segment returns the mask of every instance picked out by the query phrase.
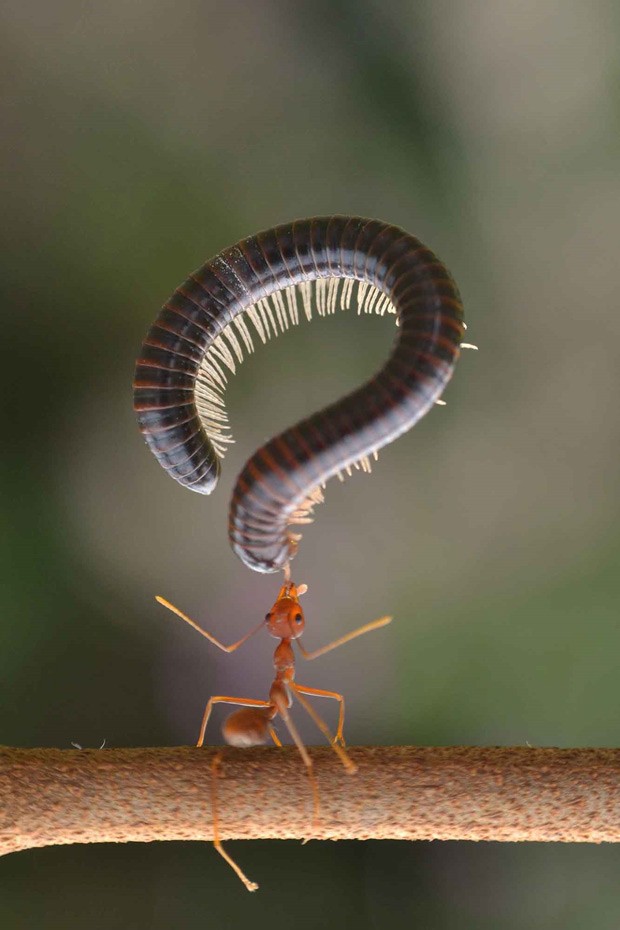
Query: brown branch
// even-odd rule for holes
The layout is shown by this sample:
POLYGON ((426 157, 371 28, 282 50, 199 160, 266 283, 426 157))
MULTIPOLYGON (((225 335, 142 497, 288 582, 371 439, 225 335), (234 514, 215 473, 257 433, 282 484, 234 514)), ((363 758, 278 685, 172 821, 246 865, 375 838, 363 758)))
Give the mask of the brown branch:
MULTIPOLYGON (((360 771, 350 777, 329 748, 311 749, 321 797, 321 818, 316 830, 312 826, 312 798, 307 776, 294 748, 224 749, 218 788, 221 838, 440 839, 515 841, 620 842, 620 749, 459 748, 374 747, 349 750, 360 771)), ((73 750, 0 748, 0 853, 53 844, 169 840, 210 840, 213 836, 211 796, 213 750, 188 748, 73 750)))

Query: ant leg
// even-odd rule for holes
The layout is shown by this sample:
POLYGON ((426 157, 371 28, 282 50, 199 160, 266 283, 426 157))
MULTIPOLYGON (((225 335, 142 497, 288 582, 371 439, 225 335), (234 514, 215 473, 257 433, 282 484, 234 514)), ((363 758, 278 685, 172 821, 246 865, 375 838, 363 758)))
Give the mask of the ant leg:
POLYGON ((248 879, 246 875, 225 850, 222 845, 219 835, 219 819, 217 801, 217 780, 222 759, 222 753, 218 751, 215 755, 211 766, 212 772, 211 796, 212 800, 213 835, 213 840, 214 846, 217 851, 233 870, 245 886, 248 891, 254 891, 260 888, 258 884, 248 879))
POLYGON ((303 690, 293 682, 289 682, 288 685, 295 693, 299 701, 326 738, 349 774, 354 774, 357 770, 357 766, 339 744, 336 738, 332 737, 331 733, 323 720, 303 695, 303 690))
POLYGON ((307 687, 296 684, 295 687, 298 692, 308 695, 331 698, 339 702, 339 713, 337 730, 334 741, 344 747, 345 743, 343 735, 344 718, 345 710, 344 696, 338 693, 326 690, 307 687))
POLYGON ((168 609, 186 622, 218 648, 227 653, 232 653, 243 644, 264 626, 264 621, 248 633, 238 641, 229 646, 224 645, 218 640, 206 631, 195 621, 164 598, 160 596, 155 596, 156 601, 168 609))
POLYGON ((316 650, 310 652, 306 651, 299 639, 297 641, 298 646, 303 657, 308 660, 314 659, 366 633, 383 627, 389 624, 393 618, 390 616, 384 616, 365 625, 316 650))
POLYGON ((271 706, 269 701, 251 699, 239 698, 227 696, 215 696, 210 698, 206 705, 202 720, 199 737, 195 747, 200 748, 204 743, 205 732, 214 704, 219 703, 227 703, 242 706, 266 708, 271 706))
POLYGON ((270 736, 272 740, 276 746, 281 748, 283 745, 273 727, 269 726, 268 729, 270 736))
MULTIPOLYGON (((314 772, 314 767, 306 747, 284 703, 278 701, 277 708, 299 752, 307 771, 311 786, 313 801, 313 827, 316 828, 318 824, 320 810, 318 789, 314 772)), ((275 742, 278 738, 272 733, 275 742)), ((276 744, 282 745, 277 740, 276 744)))

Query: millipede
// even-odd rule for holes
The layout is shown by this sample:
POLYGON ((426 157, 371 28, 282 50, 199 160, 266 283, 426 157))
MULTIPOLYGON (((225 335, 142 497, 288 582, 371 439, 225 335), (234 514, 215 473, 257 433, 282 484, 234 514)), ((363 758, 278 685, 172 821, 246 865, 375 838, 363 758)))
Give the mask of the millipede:
MULTIPOLYGON (((294 695, 329 740, 348 772, 356 771, 343 746, 344 699, 342 695, 296 684, 293 641, 306 659, 312 659, 364 633, 390 623, 391 617, 380 618, 311 653, 299 641, 306 622, 298 600, 308 587, 291 582, 290 564, 302 539, 298 527, 311 522, 329 478, 351 474, 354 468, 369 472, 379 450, 410 429, 440 398, 460 354, 465 326, 460 295, 447 269, 428 247, 402 229, 377 220, 336 215, 299 220, 263 231, 223 250, 187 278, 165 304, 145 337, 135 370, 134 405, 142 435, 162 467, 179 483, 204 495, 214 491, 228 445, 233 441, 224 399, 228 379, 256 346, 315 316, 326 317, 347 309, 394 319, 395 341, 385 365, 364 385, 269 440, 250 457, 237 479, 230 502, 228 531, 231 548, 249 568, 260 573, 284 572, 284 583, 273 606, 259 626, 228 647, 163 598, 156 598, 225 652, 233 652, 263 626, 280 641, 274 655, 275 676, 267 701, 216 695, 209 700, 203 716, 198 745, 202 745, 213 705, 220 703, 242 705, 224 724, 224 738, 233 745, 255 745, 271 739, 280 744, 271 722, 280 715, 299 750, 312 782, 316 821, 319 799, 310 757, 288 713, 294 695), (338 729, 334 737, 306 699, 307 694, 329 697, 340 702, 338 729)), ((251 891, 255 888, 221 847, 214 815, 215 845, 251 891)))
POLYGON ((233 550, 249 568, 262 573, 286 569, 300 541, 290 526, 310 520, 327 481, 356 467, 367 470, 380 449, 411 428, 438 400, 452 374, 459 353, 464 328, 462 306, 457 288, 445 266, 417 238, 381 221, 332 215, 281 225, 240 241, 205 263, 178 288, 164 306, 145 338, 135 371, 134 404, 143 436, 163 468, 182 485, 203 494, 210 494, 216 486, 227 445, 232 441, 224 399, 227 380, 258 340, 263 342, 316 313, 324 317, 354 305, 358 312, 393 316, 398 327, 394 347, 384 367, 362 387, 270 440, 250 458, 238 478, 230 503, 229 536, 233 550))

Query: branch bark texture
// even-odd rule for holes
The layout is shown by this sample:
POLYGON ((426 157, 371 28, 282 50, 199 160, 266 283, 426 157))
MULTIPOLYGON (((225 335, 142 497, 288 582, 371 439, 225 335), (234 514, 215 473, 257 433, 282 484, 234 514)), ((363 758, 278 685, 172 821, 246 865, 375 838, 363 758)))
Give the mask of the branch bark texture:
MULTIPOLYGON (((320 794, 321 814, 318 826, 312 827, 312 798, 307 774, 294 748, 223 749, 217 789, 221 839, 437 839, 513 841, 620 842, 620 749, 371 747, 348 750, 360 771, 349 776, 329 748, 311 749, 320 794)), ((213 749, 177 748, 74 750, 0 748, 0 854, 53 844, 171 840, 212 840, 213 834, 211 799, 213 749)))

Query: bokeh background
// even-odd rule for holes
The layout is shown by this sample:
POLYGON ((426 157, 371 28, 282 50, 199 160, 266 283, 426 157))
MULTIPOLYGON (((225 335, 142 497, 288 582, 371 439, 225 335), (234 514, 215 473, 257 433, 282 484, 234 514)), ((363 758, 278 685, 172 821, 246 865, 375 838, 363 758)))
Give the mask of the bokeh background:
MULTIPOLYGON (((219 654, 152 601, 162 592, 228 642, 243 634, 270 605, 278 582, 249 572, 227 548, 226 511, 233 480, 245 460, 266 437, 360 383, 383 362, 394 332, 389 320, 343 314, 302 327, 251 356, 228 389, 235 445, 216 495, 204 499, 172 483, 147 450, 134 423, 130 390, 134 360, 145 331, 168 294, 203 260, 245 235, 300 216, 338 212, 383 218, 414 232, 443 257, 462 289, 474 352, 463 355, 442 407, 382 454, 373 474, 331 484, 295 563, 295 578, 307 582, 308 646, 315 646, 388 611, 395 624, 303 669, 303 681, 347 694, 349 743, 619 745, 618 668, 620 649, 618 354, 620 14, 612 0, 421 0, 315 0, 311 3, 196 0, 6 0, 2 15, 2 309, 3 377, 1 741, 20 746, 191 744, 210 693, 265 696, 271 677, 271 640, 261 636, 232 657, 219 654)), ((0 924, 12 928, 190 928, 239 926, 486 928, 618 928, 620 851, 613 847, 543 845, 238 843, 231 849, 262 890, 250 897, 207 844, 52 848, 17 854, 0 861, 0 924)))

